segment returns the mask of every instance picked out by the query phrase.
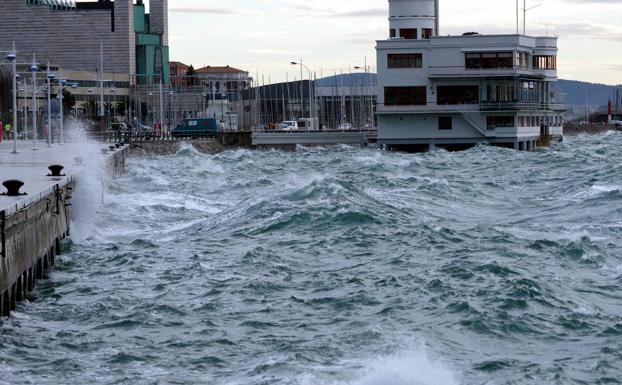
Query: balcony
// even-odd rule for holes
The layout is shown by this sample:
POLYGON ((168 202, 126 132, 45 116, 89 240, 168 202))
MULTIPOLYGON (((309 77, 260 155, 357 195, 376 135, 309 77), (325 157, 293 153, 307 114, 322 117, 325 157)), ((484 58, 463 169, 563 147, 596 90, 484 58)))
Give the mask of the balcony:
POLYGON ((389 105, 377 104, 377 114, 422 114, 445 113, 493 112, 497 112, 506 111, 510 112, 527 111, 555 111, 560 112, 566 110, 566 105, 562 103, 544 103, 515 101, 513 102, 483 102, 472 104, 446 105, 431 104, 423 105, 389 105))
POLYGON ((546 103, 519 101, 514 101, 510 102, 481 102, 480 107, 481 111, 565 111, 566 108, 565 104, 552 102, 546 103))
POLYGON ((485 77, 489 78, 500 77, 507 77, 526 76, 538 78, 557 78, 556 70, 535 70, 516 66, 512 67, 486 68, 467 68, 464 66, 429 66, 429 78, 478 78, 485 77))
POLYGON ((434 113, 452 113, 473 112, 480 111, 480 105, 478 104, 445 105, 430 104, 424 105, 391 105, 377 104, 377 112, 381 114, 413 114, 421 113, 419 114, 434 113))

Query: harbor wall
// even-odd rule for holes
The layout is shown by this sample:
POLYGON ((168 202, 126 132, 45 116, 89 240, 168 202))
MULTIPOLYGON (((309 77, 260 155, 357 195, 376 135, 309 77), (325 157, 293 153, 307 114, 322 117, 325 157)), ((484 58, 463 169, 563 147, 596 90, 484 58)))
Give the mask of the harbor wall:
POLYGON ((622 130, 622 127, 618 127, 614 125, 610 124, 597 124, 581 125, 573 124, 571 125, 566 125, 564 128, 564 135, 571 136, 581 134, 598 134, 614 130, 622 130))
POLYGON ((49 270, 54 264, 56 255, 60 254, 60 242, 69 235, 70 211, 70 204, 75 183, 74 178, 67 178, 64 182, 54 186, 52 191, 42 194, 41 198, 24 208, 11 212, 4 211, 0 212, 0 230, 2 254, 0 258, 0 315, 8 316, 11 310, 15 310, 16 302, 22 300, 27 292, 33 289, 37 280, 43 278, 45 271, 49 270))
MULTIPOLYGON (((17 302, 25 298, 26 293, 33 290, 38 280, 42 279, 55 263, 56 256, 61 253, 61 242, 70 235, 71 205, 74 194, 80 194, 80 180, 69 176, 61 179, 52 188, 34 195, 26 204, 20 204, 9 210, 0 211, 0 316, 8 316, 15 308, 17 302)), ((130 146, 125 146, 107 154, 105 166, 109 175, 116 176, 124 173, 126 160, 130 153, 130 146)))

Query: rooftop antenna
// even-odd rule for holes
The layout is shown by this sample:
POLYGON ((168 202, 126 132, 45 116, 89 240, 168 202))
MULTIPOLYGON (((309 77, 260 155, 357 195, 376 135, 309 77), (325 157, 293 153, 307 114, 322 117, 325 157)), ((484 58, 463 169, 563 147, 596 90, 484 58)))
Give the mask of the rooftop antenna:
POLYGON ((523 35, 526 35, 526 18, 527 12, 541 6, 543 4, 538 4, 531 7, 527 8, 527 0, 523 0, 523 35))
POLYGON ((519 27, 519 8, 520 10, 519 0, 516 0, 516 34, 518 35, 520 32, 519 27))

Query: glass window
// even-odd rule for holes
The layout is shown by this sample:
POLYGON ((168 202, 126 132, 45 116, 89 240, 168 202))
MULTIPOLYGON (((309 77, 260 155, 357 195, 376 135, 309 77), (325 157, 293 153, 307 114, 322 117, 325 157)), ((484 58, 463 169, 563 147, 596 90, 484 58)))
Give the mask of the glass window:
POLYGON ((470 69, 485 69, 514 68, 514 56, 512 52, 485 52, 483 53, 465 53, 465 68, 470 69))
POLYGON ((442 105, 474 104, 479 103, 479 86, 466 85, 468 86, 437 86, 437 104, 442 105))
POLYGON ((490 127, 514 127, 514 123, 515 121, 514 116, 488 116, 487 119, 487 126, 490 127))
POLYGON ((422 31, 422 39, 429 39, 433 34, 433 29, 429 28, 423 28, 422 31))
POLYGON ((415 53, 413 54, 388 54, 388 68, 422 68, 422 53, 415 53))
POLYGON ((394 29, 390 29, 390 38, 395 38, 396 36, 396 30, 394 29))
POLYGON ((556 56, 534 56, 533 59, 533 68, 536 69, 555 70, 556 68, 556 56))
POLYGON ((411 28, 409 29, 400 29, 400 37, 404 39, 417 39, 417 29, 415 28, 411 28))
POLYGON ((419 87, 385 87, 384 91, 385 95, 385 105, 393 106, 404 105, 427 105, 427 89, 424 85, 419 87))
POLYGON ((438 125, 439 130, 452 130, 453 126, 452 117, 439 117, 439 127, 438 125))

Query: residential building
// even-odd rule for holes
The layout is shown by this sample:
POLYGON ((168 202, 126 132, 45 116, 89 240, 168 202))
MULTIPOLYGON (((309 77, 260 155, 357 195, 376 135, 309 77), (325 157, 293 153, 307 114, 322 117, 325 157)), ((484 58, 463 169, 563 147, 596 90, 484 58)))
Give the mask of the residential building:
POLYGON ((460 36, 440 36, 438 19, 439 0, 389 0, 389 39, 377 41, 378 95, 377 115, 380 143, 391 149, 414 151, 425 151, 440 147, 451 149, 462 149, 480 143, 485 143, 525 150, 535 149, 539 139, 544 144, 552 137, 562 137, 564 107, 560 96, 554 92, 552 85, 557 79, 557 38, 525 36, 520 34, 504 35, 481 35, 473 32, 460 36))
POLYGON ((171 81, 172 86, 183 86, 189 84, 187 77, 187 73, 190 68, 190 66, 180 62, 173 61, 169 62, 171 81))
POLYGON ((237 101, 239 93, 251 87, 252 81, 252 77, 250 77, 248 72, 227 65, 225 66, 207 66, 196 69, 196 75, 199 79, 200 85, 205 86, 209 93, 214 93, 218 95, 226 95, 231 101, 234 97, 237 101))

